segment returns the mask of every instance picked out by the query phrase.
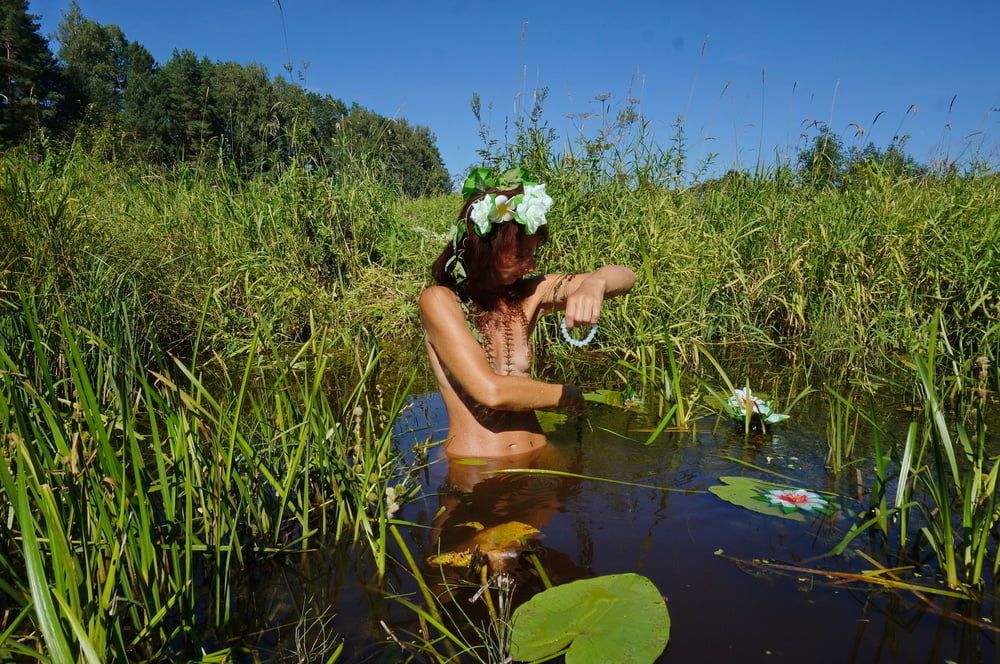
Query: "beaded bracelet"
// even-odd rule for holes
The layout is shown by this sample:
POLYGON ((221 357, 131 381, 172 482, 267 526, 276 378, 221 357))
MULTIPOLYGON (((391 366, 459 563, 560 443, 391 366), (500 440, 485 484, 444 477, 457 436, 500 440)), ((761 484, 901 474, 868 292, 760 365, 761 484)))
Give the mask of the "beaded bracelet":
POLYGON ((565 319, 563 319, 560 327, 563 338, 571 345, 575 347, 581 347, 585 346, 591 342, 595 336, 597 331, 597 324, 592 324, 590 331, 587 336, 579 340, 572 337, 569 333, 567 328, 565 319))

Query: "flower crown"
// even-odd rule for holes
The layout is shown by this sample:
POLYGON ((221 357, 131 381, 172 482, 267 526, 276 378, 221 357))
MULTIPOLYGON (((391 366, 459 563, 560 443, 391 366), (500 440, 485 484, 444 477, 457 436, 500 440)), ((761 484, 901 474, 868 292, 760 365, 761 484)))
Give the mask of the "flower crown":
MULTIPOLYGON (((553 204, 553 200, 545 191, 545 185, 535 183, 524 168, 515 168, 499 173, 487 168, 478 168, 473 170, 463 183, 462 194, 466 201, 478 195, 484 195, 472 205, 468 214, 476 233, 481 237, 487 235, 495 225, 512 220, 524 226, 527 234, 532 235, 543 225, 547 224, 546 214, 553 204), (501 194, 485 193, 492 189, 511 190, 523 185, 523 193, 511 197, 501 194)), ((461 219, 452 228, 450 236, 454 252, 445 268, 460 282, 467 276, 461 254, 461 241, 466 234, 465 220, 461 219)))
POLYGON ((501 194, 488 193, 471 206, 470 217, 478 235, 483 236, 491 231, 493 225, 513 220, 524 226, 527 233, 531 235, 547 222, 545 215, 554 202, 545 191, 545 185, 533 182, 525 169, 521 168, 511 169, 498 175, 489 169, 480 168, 474 170, 465 181, 463 185, 463 196, 466 200, 491 189, 512 189, 522 185, 524 193, 511 197, 501 194))

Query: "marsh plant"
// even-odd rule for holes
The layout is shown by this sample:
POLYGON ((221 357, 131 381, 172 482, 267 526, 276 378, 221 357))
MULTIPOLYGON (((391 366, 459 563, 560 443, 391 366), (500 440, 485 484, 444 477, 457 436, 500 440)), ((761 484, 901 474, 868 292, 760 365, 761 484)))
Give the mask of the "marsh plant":
POLYGON ((233 602, 234 574, 251 561, 340 539, 368 549, 381 575, 386 567, 387 490, 391 485, 403 501, 407 490, 389 434, 407 388, 381 395, 375 387, 379 353, 370 347, 353 346, 357 370, 328 398, 327 356, 332 339, 321 334, 307 341, 280 370, 259 371, 253 341, 242 366, 211 376, 189 364, 165 357, 149 370, 137 370, 127 357, 128 347, 115 347, 63 318, 41 327, 26 306, 19 325, 29 333, 21 339, 5 332, 0 350, 0 518, 0 588, 6 608, 0 651, 8 656, 41 657, 57 662, 163 658, 198 643, 200 637, 226 625, 233 602))

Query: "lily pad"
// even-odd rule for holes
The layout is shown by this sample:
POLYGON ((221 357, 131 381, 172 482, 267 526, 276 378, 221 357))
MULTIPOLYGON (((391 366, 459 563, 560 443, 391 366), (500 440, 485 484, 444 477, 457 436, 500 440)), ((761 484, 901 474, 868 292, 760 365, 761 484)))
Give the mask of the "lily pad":
POLYGON ((621 408, 624 406, 624 396, 620 391, 604 389, 583 394, 583 398, 587 401, 595 403, 599 403, 610 406, 621 408))
POLYGON ((526 548, 529 541, 534 539, 541 533, 538 529, 528 524, 517 521, 512 521, 484 529, 479 522, 467 522, 459 525, 479 530, 465 549, 441 553, 427 558, 428 564, 458 567, 469 567, 472 561, 473 553, 477 551, 482 554, 494 569, 499 569, 517 558, 526 548))
POLYGON ((457 551, 447 552, 431 556, 427 560, 428 564, 433 565, 467 568, 471 565, 472 553, 471 549, 464 551, 457 551))
POLYGON ((487 553, 525 544, 528 539, 531 539, 541 533, 537 528, 519 521, 511 521, 500 525, 484 529, 478 533, 473 539, 474 544, 478 546, 483 552, 487 553))
POLYGON ((554 587, 537 594, 514 612, 511 625, 511 654, 513 659, 532 661, 550 657, 568 647, 564 658, 567 664, 593 664, 611 662, 622 664, 651 663, 662 653, 669 640, 670 618, 665 602, 657 589, 648 578, 634 574, 618 574, 582 580, 554 587))
POLYGON ((711 486, 707 489, 718 497, 730 503, 759 513, 802 522, 806 520, 806 516, 832 513, 837 507, 829 499, 809 490, 781 485, 745 477, 721 477, 722 485, 711 486))
POLYGON ((554 432, 558 426, 566 422, 569 417, 564 414, 548 411, 536 411, 536 415, 538 419, 541 428, 544 433, 549 434, 554 432))

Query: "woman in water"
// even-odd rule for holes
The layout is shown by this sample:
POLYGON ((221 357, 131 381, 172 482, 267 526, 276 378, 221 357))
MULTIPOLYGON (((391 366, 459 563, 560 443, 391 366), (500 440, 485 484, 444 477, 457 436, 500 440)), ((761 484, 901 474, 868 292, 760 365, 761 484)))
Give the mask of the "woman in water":
POLYGON ((463 191, 466 197, 451 241, 431 267, 434 284, 424 290, 419 299, 428 355, 447 409, 449 428, 445 450, 448 457, 498 457, 530 453, 547 444, 534 412, 538 409, 562 409, 572 414, 581 414, 583 403, 580 387, 532 380, 530 335, 540 315, 564 310, 566 327, 597 324, 604 300, 629 291, 635 280, 634 272, 623 266, 605 266, 590 273, 530 275, 536 270, 535 253, 548 236, 545 214, 553 203, 542 185, 530 183, 522 169, 512 183, 510 171, 496 180, 482 168, 471 175, 463 191))

